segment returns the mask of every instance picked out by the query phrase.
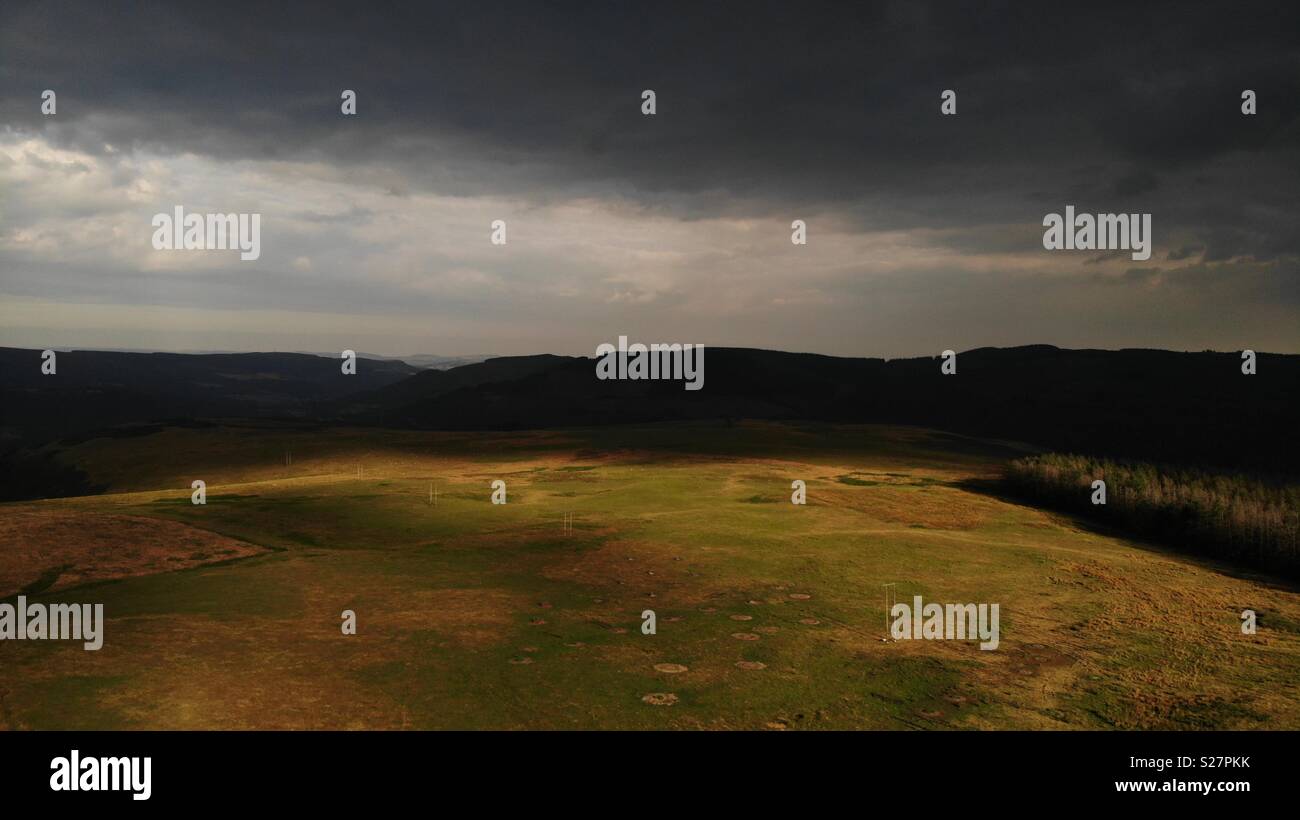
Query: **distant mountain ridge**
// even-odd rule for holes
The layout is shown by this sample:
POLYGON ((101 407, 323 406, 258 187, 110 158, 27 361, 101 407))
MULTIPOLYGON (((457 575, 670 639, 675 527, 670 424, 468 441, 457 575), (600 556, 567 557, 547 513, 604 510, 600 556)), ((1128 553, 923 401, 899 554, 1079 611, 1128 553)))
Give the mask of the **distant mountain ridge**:
POLYGON ((294 353, 177 354, 74 350, 56 353, 56 374, 43 375, 40 350, 0 348, 0 447, 6 442, 31 443, 121 424, 150 422, 161 419, 232 416, 318 418, 335 399, 353 392, 374 389, 415 375, 420 369, 399 361, 360 359, 355 376, 342 375, 341 359, 294 353))
POLYGON ((1259 353, 1257 375, 1242 375, 1239 353, 1183 353, 1155 350, 1071 350, 1035 345, 1011 348, 979 348, 958 354, 956 375, 942 375, 938 356, 901 359, 853 358, 741 348, 706 348, 704 389, 686 392, 681 381, 598 380, 593 358, 549 355, 498 357, 445 370, 425 370, 394 360, 360 359, 356 376, 342 376, 338 359, 301 354, 154 354, 77 351, 59 354, 58 376, 41 376, 39 351, 0 348, 0 434, 11 444, 29 445, 112 426, 175 419, 235 417, 304 419, 318 422, 426 429, 519 429, 667 421, 759 419, 920 425, 970 435, 1019 440, 1049 448, 1098 455, 1196 463, 1297 474, 1295 420, 1300 409, 1300 355, 1259 353))
POLYGON ((884 360, 734 348, 707 348, 704 389, 685 392, 682 381, 600 381, 594 376, 595 360, 581 357, 503 357, 437 374, 427 373, 366 394, 347 397, 339 403, 339 418, 358 424, 436 429, 516 429, 702 419, 763 419, 920 425, 973 435, 1019 440, 1051 448, 1101 455, 1197 463, 1295 473, 1295 420, 1300 409, 1300 355, 1259 354, 1257 375, 1243 375, 1239 353, 1182 353, 1154 350, 1066 350, 1043 344, 1012 348, 980 348, 958 354, 956 375, 941 375, 939 357, 884 360))

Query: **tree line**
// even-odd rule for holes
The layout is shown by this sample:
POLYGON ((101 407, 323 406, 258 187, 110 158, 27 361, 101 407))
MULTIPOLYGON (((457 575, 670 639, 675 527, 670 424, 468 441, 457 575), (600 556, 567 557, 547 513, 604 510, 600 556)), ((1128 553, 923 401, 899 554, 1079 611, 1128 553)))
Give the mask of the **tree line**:
POLYGON ((1286 481, 1192 468, 1055 453, 1012 460, 1005 468, 1003 482, 1011 494, 1061 510, 1078 513, 1175 548, 1300 577, 1300 485, 1286 481), (1098 496, 1093 482, 1105 481, 1105 503, 1094 503, 1098 496))

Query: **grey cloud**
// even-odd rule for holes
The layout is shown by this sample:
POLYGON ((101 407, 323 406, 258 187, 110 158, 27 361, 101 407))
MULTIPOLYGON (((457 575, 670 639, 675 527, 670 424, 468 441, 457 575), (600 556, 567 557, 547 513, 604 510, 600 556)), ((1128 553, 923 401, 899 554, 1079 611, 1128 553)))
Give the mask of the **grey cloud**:
MULTIPOLYGON (((1083 210, 1152 212, 1157 245, 1173 263, 1204 249, 1203 263, 1275 262, 1242 274, 1256 291, 1292 292, 1300 247, 1300 43, 1300 8, 1293 4, 1097 3, 1073 7, 995 2, 963 5, 922 3, 428 4, 378 10, 351 3, 106 5, 9 0, 0 6, 0 109, 5 127, 98 157, 120 190, 140 172, 114 158, 137 153, 288 165, 286 181, 312 163, 337 183, 387 194, 403 205, 422 195, 517 198, 537 208, 590 197, 607 209, 677 219, 807 219, 815 242, 824 225, 848 232, 897 231, 969 257, 1041 251, 1041 217, 1072 203, 1083 210), (1244 118, 1237 108, 1242 87, 1259 92, 1260 114, 1244 118), (40 116, 39 90, 59 91, 58 117, 40 116), (958 116, 939 116, 939 92, 958 90, 958 116), (358 117, 339 115, 339 92, 358 91, 358 117), (658 115, 640 116, 640 91, 658 92, 658 115)), ((382 205, 337 207, 306 201, 285 206, 260 273, 167 280, 107 264, 98 271, 6 253, 6 293, 36 295, 55 285, 93 298, 139 294, 230 308, 262 301, 283 308, 409 311, 448 307, 502 318, 527 309, 537 294, 420 291, 419 271, 355 282, 337 272, 387 250, 358 232, 381 219, 382 205), (290 267, 300 254, 321 261, 308 289, 290 267)), ((531 256, 525 264, 475 259, 476 275, 531 285, 572 276, 602 283, 592 301, 622 310, 633 304, 680 308, 675 282, 653 288, 635 282, 636 272, 602 270, 598 262, 531 256)), ((1051 323, 1027 320, 1039 298, 1045 315, 1066 316, 1064 290, 981 274, 976 294, 950 269, 946 283, 968 297, 951 308, 1008 301, 997 315, 1028 332, 1051 323)), ((27 195, 0 204, 8 232, 49 214, 88 217, 122 205, 27 195)), ((900 309, 958 322, 911 290, 922 277, 888 280, 900 309)), ((798 293, 833 293, 836 317, 848 305, 871 307, 846 296, 865 284, 847 276, 798 293)), ((421 256, 431 279, 466 262, 441 247, 421 256)), ((1106 286, 1086 277, 1073 285, 1116 300, 1116 277, 1096 269, 1106 286)), ((1215 275, 1198 273, 1160 272, 1161 288, 1215 275)), ((764 302, 745 290, 771 286, 736 278, 737 298, 764 302)), ((840 266, 859 275, 876 260, 848 259, 840 266)), ((1155 281, 1148 271, 1122 280, 1135 287, 1155 281)), ((1091 332, 1115 332, 1098 318, 1091 332)), ((1135 315, 1120 303, 1114 317, 1135 315)))
POLYGON ((10 2, 0 37, 5 109, 20 128, 44 128, 29 88, 60 87, 60 120, 96 125, 59 134, 87 151, 108 143, 259 159, 316 157, 344 164, 400 167, 411 184, 454 194, 525 193, 542 197, 618 192, 711 212, 720 207, 709 192, 721 192, 731 206, 763 214, 773 208, 836 206, 945 195, 957 203, 952 209, 911 207, 912 218, 933 226, 975 210, 1001 212, 1050 181, 1059 196, 1077 169, 1099 161, 1134 166, 1113 184, 1116 196, 1153 192, 1156 168, 1180 168, 1244 148, 1295 160, 1296 98, 1296 10, 1235 8, 1226 27, 1221 7, 1181 4, 1053 9, 987 4, 973 6, 728 4, 551 6, 446 4, 376 13, 340 13, 325 3, 302 7, 261 4, 238 9, 169 5, 121 10, 10 2), (490 172, 459 180, 429 170, 450 158, 491 164, 490 172), (1252 120, 1235 113, 1239 83, 1260 87, 1263 113, 1252 120), (337 112, 342 88, 358 90, 360 116, 345 121, 337 112), (646 86, 659 92, 657 117, 639 116, 639 93, 646 86), (959 116, 938 116, 939 91, 958 89, 959 116))

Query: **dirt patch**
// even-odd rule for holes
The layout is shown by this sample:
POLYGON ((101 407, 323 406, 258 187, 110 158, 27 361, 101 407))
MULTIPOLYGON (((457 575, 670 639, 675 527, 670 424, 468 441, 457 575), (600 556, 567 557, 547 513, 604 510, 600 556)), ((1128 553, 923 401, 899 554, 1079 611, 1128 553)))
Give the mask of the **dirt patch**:
POLYGON ((87 583, 166 572, 255 555, 267 551, 259 546, 177 522, 147 517, 50 509, 10 509, 0 516, 0 596, 52 591, 87 583))
POLYGON ((662 673, 673 674, 679 674, 688 671, 688 667, 682 664, 670 663, 660 663, 653 666, 655 670, 662 673))
POLYGON ((668 693, 651 693, 642 697, 642 701, 653 706, 671 706, 677 703, 679 699, 676 694, 668 693))

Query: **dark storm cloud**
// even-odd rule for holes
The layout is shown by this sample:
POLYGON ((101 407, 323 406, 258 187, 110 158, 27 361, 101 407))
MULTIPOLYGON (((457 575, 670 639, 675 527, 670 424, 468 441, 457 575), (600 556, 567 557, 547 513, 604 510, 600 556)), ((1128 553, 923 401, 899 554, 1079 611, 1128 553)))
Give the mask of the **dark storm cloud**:
POLYGON ((622 195, 684 216, 770 213, 833 207, 880 228, 1019 220, 1024 205, 1061 207, 1068 196, 1095 200, 1095 209, 1167 209, 1174 221, 1192 220, 1177 199, 1162 199, 1163 181, 1246 151, 1259 159, 1218 193, 1221 199, 1250 198, 1257 177, 1282 175, 1296 190, 1300 67, 1297 7, 1198 6, 1182 3, 1058 8, 1044 4, 718 4, 425 4, 397 11, 357 5, 210 5, 6 4, 0 34, 5 123, 47 129, 34 102, 44 87, 60 92, 58 139, 95 152, 106 142, 230 158, 324 159, 344 165, 388 165, 414 186, 455 194, 511 193, 543 198, 588 194, 622 195), (341 122, 338 95, 343 87, 358 90, 360 117, 341 122), (958 91, 958 117, 938 116, 939 92, 948 87, 958 91), (1243 87, 1258 91, 1260 114, 1249 119, 1238 112, 1243 87), (659 115, 643 119, 638 96, 645 87, 658 92, 659 115), (465 162, 474 173, 447 172, 447 160, 465 162))
POLYGON ((1197 244, 1189 244, 1176 249, 1170 250, 1166 258, 1170 261, 1180 261, 1191 258, 1193 256, 1204 251, 1204 246, 1197 244))
MULTIPOLYGON (((0 154, 0 249, 1 293, 82 301, 393 315, 442 311, 440 323, 481 316, 520 330, 520 351, 555 348, 556 330, 530 317, 564 312, 578 352, 589 334, 623 332, 630 321, 697 339, 694 321, 718 327, 722 342, 897 354, 991 343, 1235 345, 1265 327, 1274 346, 1293 350, 1300 240, 1300 7, 1293 4, 1136 4, 926 3, 456 3, 377 7, 365 4, 73 4, 0 1, 0 136, 39 136, 40 148, 0 154), (220 208, 265 208, 270 241, 260 271, 161 270, 134 228, 181 193, 220 208), (1127 253, 1053 254, 1041 250, 1042 217, 1072 204, 1082 212, 1152 213, 1159 264, 1126 270, 1127 253), (481 225, 510 209, 513 256, 491 256, 481 225), (797 264, 783 230, 792 218, 809 219, 812 241, 797 264), (717 295, 685 311, 696 277, 709 280, 717 295), (359 116, 341 117, 339 92, 357 90, 359 116), (40 91, 58 91, 58 117, 40 116, 40 91), (957 117, 939 116, 940 91, 957 90, 957 117), (658 115, 642 117, 640 92, 657 91, 658 115), (1258 115, 1239 113, 1244 88, 1258 92, 1258 115)), ((489 350, 486 337, 449 352, 489 350)))

